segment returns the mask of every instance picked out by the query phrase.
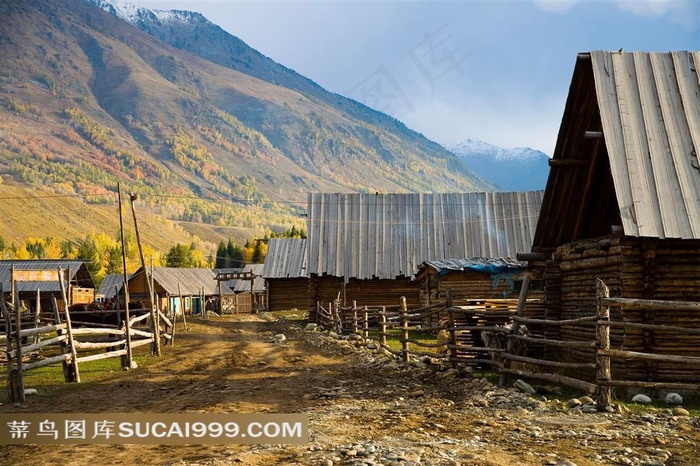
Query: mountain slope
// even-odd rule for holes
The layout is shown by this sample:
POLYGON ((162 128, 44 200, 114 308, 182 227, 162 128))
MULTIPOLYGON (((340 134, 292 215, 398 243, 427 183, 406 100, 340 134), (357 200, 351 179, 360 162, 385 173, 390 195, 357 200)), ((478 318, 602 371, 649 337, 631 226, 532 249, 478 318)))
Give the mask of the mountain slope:
POLYGON ((444 146, 449 150, 454 153, 465 166, 504 191, 520 191, 541 190, 545 188, 549 172, 549 157, 542 152, 526 147, 507 149, 492 145, 478 140, 467 139, 460 143, 444 146))
MULTIPOLYGON (((214 227, 223 225, 257 231, 303 225, 302 213, 307 191, 434 192, 489 190, 494 187, 463 168, 452 154, 394 120, 357 103, 326 92, 312 82, 260 55, 196 14, 188 14, 201 41, 225 44, 233 58, 240 45, 239 68, 251 67, 249 75, 176 48, 86 1, 8 0, 0 5, 0 180, 67 196, 81 195, 92 204, 114 204, 117 182, 127 192, 140 193, 139 206, 186 226, 198 222, 214 227), (280 83, 296 82, 300 90, 273 84, 277 72, 280 83), (333 106, 314 95, 341 102, 333 106), (251 74, 269 78, 262 81, 251 74)), ((185 38, 193 31, 185 20, 183 28, 185 38)), ((22 210, 22 201, 8 200, 22 210)))

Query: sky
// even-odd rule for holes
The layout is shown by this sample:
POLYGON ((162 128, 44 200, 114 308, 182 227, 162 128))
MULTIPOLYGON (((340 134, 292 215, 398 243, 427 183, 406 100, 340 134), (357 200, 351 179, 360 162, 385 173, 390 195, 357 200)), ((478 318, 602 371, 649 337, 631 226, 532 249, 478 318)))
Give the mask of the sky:
POLYGON ((654 0, 539 0, 424 2, 371 1, 249 2, 226 0, 199 1, 127 0, 150 9, 195 11, 267 56, 309 78, 329 90, 354 99, 394 117, 438 143, 451 144, 474 138, 502 147, 532 147, 552 156, 577 53, 592 50, 659 51, 700 50, 700 3, 696 0, 676 1, 654 0))

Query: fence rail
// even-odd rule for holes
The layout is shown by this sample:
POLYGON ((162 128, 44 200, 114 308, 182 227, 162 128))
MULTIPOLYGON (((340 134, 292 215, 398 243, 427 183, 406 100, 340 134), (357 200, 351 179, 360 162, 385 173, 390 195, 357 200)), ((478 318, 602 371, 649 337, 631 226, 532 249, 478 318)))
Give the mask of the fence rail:
MULTIPOLYGON (((359 306, 355 302, 352 307, 341 308, 338 301, 329 303, 327 309, 319 303, 317 307, 317 323, 340 333, 352 333, 362 335, 367 340, 371 335, 378 337, 380 347, 407 362, 413 357, 430 356, 455 367, 459 364, 490 366, 500 372, 500 384, 504 385, 512 376, 545 381, 571 387, 595 395, 598 408, 603 409, 611 403, 613 387, 655 389, 700 390, 700 383, 663 381, 623 380, 623 373, 614 378, 613 367, 624 361, 677 364, 693 367, 700 367, 700 357, 677 354, 662 354, 611 347, 611 329, 636 330, 669 334, 700 335, 700 329, 675 325, 667 325, 611 319, 610 307, 635 310, 662 311, 679 310, 700 311, 700 303, 609 297, 608 287, 599 279, 595 291, 597 304, 596 314, 572 319, 558 320, 523 316, 529 305, 538 305, 539 300, 528 300, 524 291, 517 300, 473 300, 456 306, 448 293, 446 302, 409 310, 403 297, 398 306, 359 306), (526 343, 531 347, 565 349, 578 356, 572 361, 549 357, 552 351, 542 351, 540 355, 519 353, 518 346, 526 343), (577 341, 545 338, 549 328, 562 328, 576 335, 577 341), (500 336, 506 343, 500 347, 489 346, 481 339, 485 332, 500 336), (537 335, 520 334, 519 329, 523 324, 539 330, 537 335), (392 348, 387 341, 389 336, 397 336, 401 349, 392 348), (429 338, 412 337, 410 333, 419 331, 429 338), (516 369, 511 364, 520 364, 516 369)), ((697 347, 700 343, 699 339, 690 346, 697 347)), ((523 290, 529 286, 526 279, 523 290)), ((700 380, 700 368, 696 373, 700 380)))

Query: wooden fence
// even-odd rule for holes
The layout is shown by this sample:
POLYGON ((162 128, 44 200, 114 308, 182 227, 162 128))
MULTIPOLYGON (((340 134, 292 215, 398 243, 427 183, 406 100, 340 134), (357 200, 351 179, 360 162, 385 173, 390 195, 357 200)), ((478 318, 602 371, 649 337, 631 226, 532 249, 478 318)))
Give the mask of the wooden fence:
MULTIPOLYGON (((145 323, 152 316, 152 309, 132 310, 128 321, 124 320, 120 325, 98 323, 76 322, 72 320, 72 313, 66 305, 62 311, 54 297, 52 313, 42 313, 38 306, 34 313, 22 312, 19 305, 9 307, 5 301, 1 282, 0 284, 0 311, 4 317, 7 372, 8 397, 12 401, 23 402, 25 398, 24 389, 24 373, 37 368, 62 363, 65 382, 81 382, 79 363, 117 357, 122 357, 122 366, 128 369, 132 368, 131 354, 134 348, 150 344, 154 352, 156 336, 155 327, 160 327, 162 322, 167 330, 159 335, 172 345, 174 339, 174 323, 159 310, 156 322, 145 323), (42 352, 48 353, 47 357, 35 359, 42 352)), ((61 279, 65 303, 65 288, 61 279)), ((37 307, 40 301, 37 290, 37 307)), ((111 311, 104 311, 105 315, 111 311)))
POLYGON ((452 302, 448 294, 448 301, 409 311, 403 298, 398 306, 358 307, 354 302, 352 307, 341 308, 337 302, 328 304, 328 309, 317 304, 317 323, 340 333, 357 333, 367 339, 372 334, 378 336, 379 345, 404 361, 409 361, 412 357, 429 356, 443 360, 454 367, 458 364, 489 366, 500 372, 500 385, 505 385, 511 376, 540 380, 570 387, 595 395, 598 407, 602 409, 611 403, 613 387, 659 390, 700 391, 700 358, 683 353, 696 353, 700 343, 700 330, 691 318, 687 325, 665 325, 633 321, 649 313, 623 311, 688 312, 700 319, 700 303, 622 298, 610 298, 607 286, 598 279, 596 314, 568 320, 546 319, 539 315, 539 300, 529 301, 523 293, 518 300, 473 300, 461 305, 452 302), (635 343, 634 330, 676 338, 662 347, 663 351, 634 351, 623 347, 611 348, 610 328, 622 331, 628 343, 635 343), (674 365, 674 373, 683 372, 689 381, 639 380, 638 373, 628 371, 633 361, 674 365), (595 339, 569 341, 544 338, 545 334, 560 334, 547 329, 564 327, 573 330, 595 328, 595 339), (482 332, 501 334, 507 342, 503 348, 486 347, 481 339, 482 332), (435 342, 410 338, 410 333, 417 330, 425 334, 436 334, 435 342), (396 334, 398 329, 401 350, 387 346, 387 336, 396 334), (619 308, 620 320, 611 319, 610 307, 619 308), (529 346, 528 354, 521 354, 516 349, 521 342, 529 346), (536 330, 524 335, 519 331, 521 325, 536 330), (535 309, 527 314, 528 305, 535 309))

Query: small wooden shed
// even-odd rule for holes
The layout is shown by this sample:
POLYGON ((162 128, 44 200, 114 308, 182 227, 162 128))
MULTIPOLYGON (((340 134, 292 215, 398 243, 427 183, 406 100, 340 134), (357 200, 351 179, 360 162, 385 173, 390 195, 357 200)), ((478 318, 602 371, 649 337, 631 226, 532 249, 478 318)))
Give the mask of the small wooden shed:
POLYGON ((272 238, 269 242, 262 274, 266 287, 268 311, 278 311, 296 309, 306 309, 308 302, 308 295, 309 281, 306 266, 306 250, 307 240, 298 238, 272 238))
POLYGON ((56 297, 59 307, 63 308, 63 297, 58 278, 58 268, 65 270, 68 277, 67 288, 67 296, 70 304, 91 303, 95 297, 95 284, 83 260, 58 260, 42 259, 40 260, 0 260, 0 282, 2 282, 5 299, 9 302, 13 301, 12 293, 14 289, 13 278, 16 285, 16 290, 21 301, 34 303, 30 306, 35 307, 36 303, 37 289, 40 294, 41 308, 48 313, 52 308, 52 299, 56 297))
MULTIPOLYGON (((594 51, 578 55, 553 159, 531 254, 527 255, 531 266, 539 270, 544 278, 548 318, 571 319, 596 314, 595 280, 600 277, 609 287, 613 297, 700 301, 700 161, 697 156, 700 145, 700 52, 636 53, 594 51)), ((663 353, 671 348, 694 356, 700 343, 698 337, 670 335, 659 338, 646 331, 619 331, 612 330, 612 345, 634 351, 663 353)), ((700 371, 681 370, 674 364, 634 363, 620 368, 628 378, 641 380, 682 381, 684 377, 698 381, 700 371)), ((634 317, 643 323, 685 324, 700 321, 700 316, 669 312, 645 312, 634 317)), ((593 327, 589 332, 563 327, 559 335, 566 340, 591 339, 593 327)))
POLYGON ((258 312, 266 310, 266 295, 265 282, 262 277, 262 273, 264 264, 249 264, 244 267, 242 274, 245 278, 237 280, 233 290, 235 297, 236 312, 249 313, 254 312, 258 312))

